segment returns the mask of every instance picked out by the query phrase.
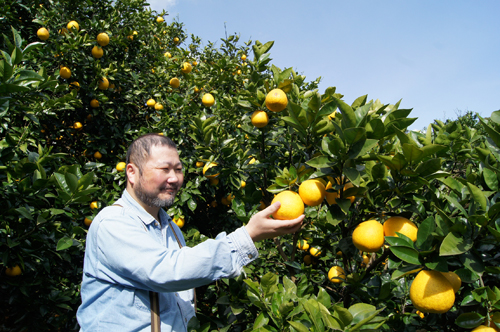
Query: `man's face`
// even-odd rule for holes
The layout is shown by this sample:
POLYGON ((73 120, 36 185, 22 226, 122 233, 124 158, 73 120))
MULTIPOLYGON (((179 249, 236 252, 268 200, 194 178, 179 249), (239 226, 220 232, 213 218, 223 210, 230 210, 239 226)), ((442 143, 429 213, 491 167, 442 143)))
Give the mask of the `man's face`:
POLYGON ((177 150, 166 146, 152 146, 151 153, 143 168, 142 176, 138 174, 139 178, 134 187, 134 191, 136 195, 145 205, 153 207, 168 207, 173 204, 176 194, 182 185, 184 177, 182 167, 177 150))

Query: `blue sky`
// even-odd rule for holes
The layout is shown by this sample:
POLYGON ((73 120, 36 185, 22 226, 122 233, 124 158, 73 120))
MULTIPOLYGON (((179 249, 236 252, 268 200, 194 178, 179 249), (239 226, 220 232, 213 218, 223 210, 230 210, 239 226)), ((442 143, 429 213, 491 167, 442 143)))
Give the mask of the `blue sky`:
POLYGON ((226 35, 225 24, 228 34, 239 33, 241 43, 249 40, 265 42, 273 40, 275 44, 271 50, 272 64, 282 68, 292 67, 311 81, 321 76, 320 93, 330 86, 335 86, 346 102, 351 103, 359 96, 367 94, 369 99, 378 99, 385 104, 393 104, 402 99, 400 108, 413 108, 410 116, 419 118, 409 129, 422 129, 435 119, 456 118, 457 111, 472 111, 486 117, 500 108, 500 0, 467 1, 457 0, 389 0, 385 1, 367 0, 338 1, 334 0, 289 1, 185 0, 150 0, 151 8, 158 11, 168 10, 167 22, 174 20, 184 23, 187 33, 199 36, 205 45, 208 41, 216 42, 226 35))

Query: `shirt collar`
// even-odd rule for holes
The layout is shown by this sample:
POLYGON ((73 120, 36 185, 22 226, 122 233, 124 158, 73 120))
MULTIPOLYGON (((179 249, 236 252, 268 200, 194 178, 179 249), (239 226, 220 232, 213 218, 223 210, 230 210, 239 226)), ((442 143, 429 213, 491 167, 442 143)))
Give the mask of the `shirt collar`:
MULTIPOLYGON (((126 205, 130 206, 136 210, 137 211, 137 215, 141 220, 144 224, 148 225, 156 221, 156 219, 150 214, 130 195, 126 189, 122 192, 122 197, 121 197, 124 201, 126 205)), ((162 212, 166 214, 163 210, 164 209, 160 209, 160 215, 162 212)))

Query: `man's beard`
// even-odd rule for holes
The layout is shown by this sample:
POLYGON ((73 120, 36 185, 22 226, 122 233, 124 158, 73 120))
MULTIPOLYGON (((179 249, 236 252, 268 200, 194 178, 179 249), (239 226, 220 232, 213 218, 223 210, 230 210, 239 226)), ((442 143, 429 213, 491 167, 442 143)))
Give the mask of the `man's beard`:
POLYGON ((179 188, 177 186, 165 187, 160 188, 160 192, 167 189, 171 189, 175 190, 171 197, 164 199, 159 198, 158 195, 148 192, 144 191, 142 184, 142 180, 140 180, 136 188, 135 192, 139 200, 141 200, 145 205, 153 207, 157 207, 161 208, 170 207, 174 202, 176 194, 179 188))

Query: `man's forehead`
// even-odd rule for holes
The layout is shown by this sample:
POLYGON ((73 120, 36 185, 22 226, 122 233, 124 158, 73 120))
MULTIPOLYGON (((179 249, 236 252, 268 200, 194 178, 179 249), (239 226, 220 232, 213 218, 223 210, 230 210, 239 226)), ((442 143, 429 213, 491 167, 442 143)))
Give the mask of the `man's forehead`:
POLYGON ((181 164, 180 160, 179 155, 176 149, 166 146, 162 146, 156 145, 151 147, 151 152, 149 157, 147 161, 148 163, 163 164, 181 164))

